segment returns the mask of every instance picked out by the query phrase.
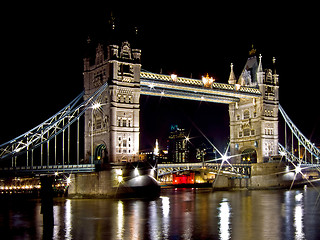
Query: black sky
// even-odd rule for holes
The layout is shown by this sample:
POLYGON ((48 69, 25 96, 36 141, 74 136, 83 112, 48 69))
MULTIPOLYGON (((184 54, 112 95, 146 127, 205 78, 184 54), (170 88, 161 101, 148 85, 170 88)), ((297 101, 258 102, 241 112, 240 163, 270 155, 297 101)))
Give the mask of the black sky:
MULTIPOLYGON (((271 66, 272 57, 277 57, 277 69, 280 76, 280 103, 298 127, 314 142, 320 143, 320 116, 318 104, 319 86, 318 68, 319 60, 319 36, 316 6, 296 4, 280 6, 270 1, 256 5, 241 3, 215 4, 211 2, 195 4, 172 5, 164 2, 150 2, 139 5, 122 2, 122 8, 106 3, 85 2, 76 4, 52 2, 40 4, 9 4, 2 7, 1 20, 1 57, 6 61, 1 64, 1 119, 0 142, 2 143, 24 132, 48 118, 69 102, 83 89, 82 70, 82 58, 85 53, 86 40, 89 34, 93 40, 99 39, 107 42, 112 38, 107 33, 110 26, 108 22, 111 12, 116 19, 116 27, 120 40, 133 39, 134 28, 138 27, 138 38, 131 44, 142 49, 142 68, 154 72, 175 73, 181 76, 199 78, 206 73, 215 77, 217 82, 227 82, 230 68, 230 62, 234 62, 236 75, 240 75, 252 44, 263 57, 263 67, 271 66)), ((170 124, 175 123, 182 125, 195 137, 200 135, 194 127, 198 125, 217 145, 226 143, 229 134, 227 105, 212 104, 150 97, 141 97, 141 132, 142 140, 141 149, 149 148, 153 143, 155 138, 165 139, 170 124)))

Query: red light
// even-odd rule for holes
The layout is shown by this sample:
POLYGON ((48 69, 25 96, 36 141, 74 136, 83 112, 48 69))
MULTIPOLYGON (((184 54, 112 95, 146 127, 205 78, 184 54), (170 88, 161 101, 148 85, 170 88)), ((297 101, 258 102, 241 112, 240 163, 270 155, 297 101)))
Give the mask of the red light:
POLYGON ((194 183, 194 179, 195 173, 192 173, 192 172, 188 174, 176 175, 178 174, 173 174, 173 184, 192 184, 194 183))

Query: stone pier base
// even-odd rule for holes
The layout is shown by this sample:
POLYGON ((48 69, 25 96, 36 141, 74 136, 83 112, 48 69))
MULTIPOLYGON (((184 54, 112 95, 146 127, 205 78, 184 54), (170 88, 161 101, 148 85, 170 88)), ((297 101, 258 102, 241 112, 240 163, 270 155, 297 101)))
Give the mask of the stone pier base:
MULTIPOLYGON (((288 166, 284 163, 275 162, 277 163, 258 163, 252 165, 251 174, 250 178, 236 178, 229 175, 221 175, 216 177, 216 180, 213 185, 214 190, 242 189, 264 189, 285 188, 289 188, 291 185, 294 175, 295 175, 293 171, 288 171, 288 166)), ((298 174, 295 179, 295 184, 301 184, 302 179, 302 175, 298 174)))
POLYGON ((71 181, 68 191, 68 196, 72 198, 81 197, 91 198, 94 197, 111 197, 113 194, 113 190, 112 171, 99 171, 101 172, 87 173, 79 173, 70 175, 71 181))

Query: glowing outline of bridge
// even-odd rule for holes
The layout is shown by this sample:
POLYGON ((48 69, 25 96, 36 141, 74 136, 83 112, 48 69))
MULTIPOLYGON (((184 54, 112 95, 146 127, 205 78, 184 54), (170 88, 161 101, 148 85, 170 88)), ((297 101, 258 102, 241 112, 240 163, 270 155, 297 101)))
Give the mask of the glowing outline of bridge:
POLYGON ((141 71, 140 76, 141 94, 146 95, 175 98, 208 102, 222 103, 227 104, 234 102, 238 102, 240 98, 252 98, 259 97, 261 94, 258 88, 241 86, 237 89, 235 85, 228 84, 224 83, 218 83, 214 82, 211 87, 208 88, 203 86, 203 82, 200 80, 188 78, 180 77, 173 77, 169 75, 159 74, 148 72, 141 71))
MULTIPOLYGON (((260 96, 261 94, 258 88, 252 87, 236 86, 236 85, 221 83, 213 83, 210 88, 204 87, 202 80, 180 77, 173 77, 169 75, 159 74, 144 71, 140 71, 140 80, 141 94, 146 95, 184 99, 228 104, 234 102, 238 102, 240 98, 247 98, 252 99, 260 96)), ((31 130, 10 141, 0 145, 0 149, 3 151, 0 155, 0 160, 9 156, 14 157, 26 152, 30 152, 28 138, 36 143, 35 148, 47 142, 70 126, 77 119, 79 119, 86 110, 95 104, 97 99, 108 85, 105 83, 88 99, 77 106, 76 105, 83 93, 78 96, 64 108, 50 118, 31 130), (69 119, 67 124, 62 126, 58 126, 65 119, 69 119), (55 132, 47 138, 45 136, 50 130, 55 132), (27 139, 26 143, 18 139, 27 139), (8 146, 13 146, 17 144, 15 149, 8 146), (86 109, 80 112, 81 107, 86 109), (11 148, 13 151, 7 150, 11 148)), ((320 150, 315 147, 298 129, 284 111, 282 107, 279 105, 280 112, 295 135, 303 145, 313 155, 318 159, 320 155, 320 150)), ((47 170, 52 171, 61 169, 61 165, 48 165, 44 168, 35 166, 30 168, 29 166, 23 167, 6 168, 1 170, 28 170, 37 172, 43 172, 47 170)), ((87 169, 82 166, 77 168, 77 165, 66 165, 66 171, 94 171, 94 164, 87 164, 87 169)))

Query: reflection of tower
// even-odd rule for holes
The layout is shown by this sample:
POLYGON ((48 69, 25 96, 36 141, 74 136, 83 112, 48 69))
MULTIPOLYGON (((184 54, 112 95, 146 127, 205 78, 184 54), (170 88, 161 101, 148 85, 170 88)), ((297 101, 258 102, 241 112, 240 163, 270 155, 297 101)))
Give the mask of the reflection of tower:
POLYGON ((249 57, 240 77, 237 84, 233 71, 233 65, 231 68, 229 83, 236 85, 236 89, 238 89, 242 86, 258 87, 261 93, 261 97, 249 99, 240 99, 240 101, 229 105, 230 127, 230 145, 231 155, 243 154, 243 156, 236 158, 234 158, 236 162, 250 163, 255 162, 267 162, 270 156, 277 154, 278 142, 278 117, 279 91, 278 76, 275 70, 267 69, 263 72, 262 65, 262 58, 260 54, 259 63, 258 62, 256 56, 249 57))
POLYGON ((106 49, 100 44, 96 47, 96 56, 94 62, 87 58, 84 59, 84 78, 85 98, 94 93, 100 86, 106 82, 109 84, 105 92, 100 96, 99 101, 100 106, 99 109, 92 109, 85 113, 85 155, 87 161, 92 155, 95 162, 99 157, 98 155, 102 148, 106 155, 102 161, 118 162, 125 161, 133 161, 138 160, 139 148, 139 127, 140 73, 141 66, 140 61, 141 51, 138 49, 131 49, 129 42, 124 42, 121 47, 116 45, 111 45, 106 49), (107 57, 104 56, 107 49, 107 57), (99 146, 99 152, 95 149, 99 146))
POLYGON ((185 131, 184 129, 180 129, 177 125, 173 125, 172 127, 171 125, 171 129, 169 137, 169 147, 168 151, 169 155, 169 159, 173 162, 189 162, 189 146, 188 139, 186 136, 185 131))

